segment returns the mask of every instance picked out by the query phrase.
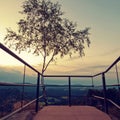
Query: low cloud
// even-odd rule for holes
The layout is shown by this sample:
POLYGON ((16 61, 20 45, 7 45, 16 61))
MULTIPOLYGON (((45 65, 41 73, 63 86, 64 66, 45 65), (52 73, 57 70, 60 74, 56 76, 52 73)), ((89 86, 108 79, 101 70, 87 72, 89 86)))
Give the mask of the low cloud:
MULTIPOLYGON (((0 67, 0 82, 7 82, 22 83, 23 81, 23 72, 21 72, 20 68, 18 71, 17 69, 19 68, 14 68, 14 69, 10 67, 0 67)), ((31 76, 27 74, 25 74, 25 82, 28 83, 32 83, 33 82, 34 83, 35 82, 36 84, 37 76, 31 75, 31 76)))
POLYGON ((90 66, 87 68, 94 69, 99 69, 104 68, 104 69, 108 67, 108 65, 96 65, 94 66, 90 66))

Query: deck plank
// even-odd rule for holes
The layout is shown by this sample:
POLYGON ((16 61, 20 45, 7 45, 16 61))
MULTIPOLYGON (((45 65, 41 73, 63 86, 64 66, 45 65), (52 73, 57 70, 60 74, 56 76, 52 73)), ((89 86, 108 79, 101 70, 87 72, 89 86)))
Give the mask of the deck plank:
POLYGON ((96 107, 86 106, 70 106, 72 107, 66 106, 47 106, 45 107, 41 110, 36 115, 34 118, 34 120, 68 120, 66 119, 71 120, 111 120, 109 116, 101 111, 95 108, 96 107))

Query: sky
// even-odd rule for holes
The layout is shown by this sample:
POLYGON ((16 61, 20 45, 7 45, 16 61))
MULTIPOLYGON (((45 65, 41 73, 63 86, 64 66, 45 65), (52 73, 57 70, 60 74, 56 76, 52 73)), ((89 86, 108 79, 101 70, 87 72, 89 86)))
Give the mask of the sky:
MULTIPOLYGON (((87 74, 92 75, 103 71, 116 59, 120 56, 120 12, 119 14, 120 8, 120 0, 51 0, 54 2, 58 1, 62 6, 61 7, 64 12, 65 12, 64 17, 67 18, 72 21, 77 23, 77 27, 82 30, 83 29, 87 27, 90 27, 90 36, 91 44, 89 48, 87 46, 85 49, 85 57, 82 57, 82 58, 75 54, 72 58, 69 58, 69 56, 67 56, 62 59, 58 58, 57 63, 51 63, 45 74, 65 74, 80 75, 87 74)), ((24 0, 0 0, 0 42, 4 44, 5 45, 3 40, 6 34, 6 28, 10 28, 14 30, 15 32, 17 29, 17 23, 21 17, 22 18, 24 17, 18 12, 22 10, 22 4, 24 0)), ((0 60, 0 68, 3 69, 10 68, 14 66, 17 66, 14 68, 18 68, 21 64, 15 60, 14 60, 6 54, 1 50, 0 51, 0 55, 2 60, 0 60)), ((30 64, 34 66, 34 67, 40 71, 42 58, 38 56, 34 56, 30 54, 24 52, 21 54, 17 54, 19 53, 13 50, 12 51, 14 52, 19 56, 21 57, 30 64)))

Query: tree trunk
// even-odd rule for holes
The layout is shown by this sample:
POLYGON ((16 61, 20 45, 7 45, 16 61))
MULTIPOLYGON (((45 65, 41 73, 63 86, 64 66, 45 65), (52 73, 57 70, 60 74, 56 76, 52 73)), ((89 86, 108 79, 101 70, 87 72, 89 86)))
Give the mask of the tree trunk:
POLYGON ((46 107, 48 105, 47 101, 47 97, 46 90, 44 82, 44 71, 42 70, 41 82, 42 88, 42 93, 46 107))

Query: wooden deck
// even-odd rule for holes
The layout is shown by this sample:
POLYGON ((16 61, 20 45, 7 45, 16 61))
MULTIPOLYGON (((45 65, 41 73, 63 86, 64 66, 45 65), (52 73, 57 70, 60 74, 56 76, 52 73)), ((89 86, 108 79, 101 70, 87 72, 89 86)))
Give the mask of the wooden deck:
POLYGON ((34 118, 34 120, 111 120, 109 116, 106 114, 102 112, 94 107, 86 106, 70 106, 72 107, 66 106, 47 106, 43 108, 43 109, 38 112, 34 118))

